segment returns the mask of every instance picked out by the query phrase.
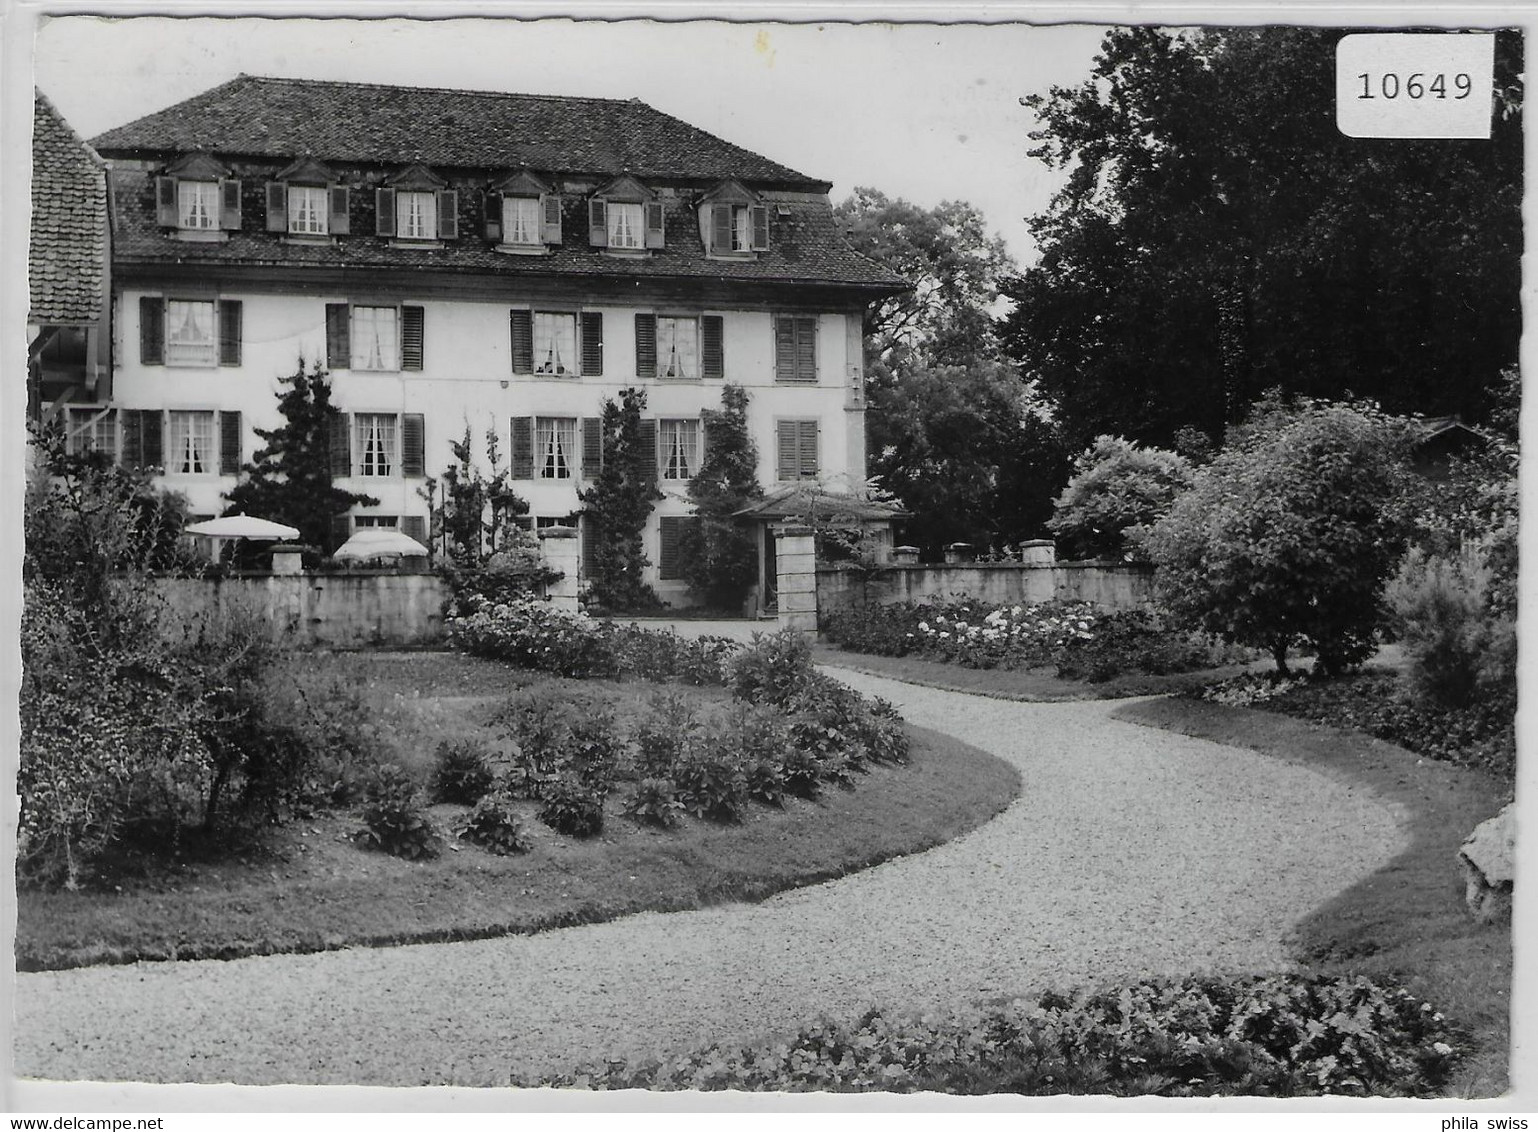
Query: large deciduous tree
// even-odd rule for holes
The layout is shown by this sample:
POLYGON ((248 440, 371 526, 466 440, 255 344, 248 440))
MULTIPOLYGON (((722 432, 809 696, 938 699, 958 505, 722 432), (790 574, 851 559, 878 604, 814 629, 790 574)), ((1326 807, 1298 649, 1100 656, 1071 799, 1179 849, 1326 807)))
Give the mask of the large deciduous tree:
POLYGON ((1064 453, 1021 373, 1001 353, 997 328, 1001 286, 1017 269, 999 237, 989 235, 982 214, 969 203, 949 201, 929 210, 863 187, 836 209, 854 247, 906 277, 914 289, 871 306, 865 319, 868 409, 869 473, 911 513, 901 534, 934 558, 946 542, 1003 543, 1039 535, 1066 467, 1064 453))
POLYGON ((284 423, 275 429, 255 429, 265 444, 241 470, 243 478, 226 496, 229 513, 244 513, 297 527, 302 543, 334 551, 333 519, 355 505, 374 506, 379 500, 335 486, 332 469, 331 435, 342 414, 331 404, 328 374, 318 362, 308 372, 301 358, 294 373, 281 379, 277 405, 284 423))
POLYGON ((1270 27, 1214 30, 1116 29, 1107 34, 1089 80, 1024 99, 1040 120, 1030 154, 1067 173, 1067 183, 1032 225, 1042 258, 1005 288, 1016 304, 1003 331, 1006 348, 1057 407, 1060 422, 1074 448, 1105 432, 1168 445, 1182 425, 1197 425, 1215 440, 1263 390, 1274 387, 1318 398, 1371 397, 1392 411, 1481 417, 1484 389, 1515 359, 1520 325, 1521 43, 1516 33, 1498 32, 1491 139, 1388 140, 1347 138, 1336 128, 1334 66, 1338 30, 1270 27))

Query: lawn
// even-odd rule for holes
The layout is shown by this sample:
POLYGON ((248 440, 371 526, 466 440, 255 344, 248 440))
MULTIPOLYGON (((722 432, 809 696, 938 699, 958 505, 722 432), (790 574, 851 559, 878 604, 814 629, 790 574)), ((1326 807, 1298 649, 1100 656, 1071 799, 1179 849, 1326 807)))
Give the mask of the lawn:
POLYGON ((1497 813, 1509 797, 1509 784, 1479 771, 1425 758, 1380 740, 1275 714, 1182 699, 1168 699, 1126 705, 1118 710, 1119 718, 1258 751, 1334 775, 1352 788, 1367 788, 1390 805, 1403 808, 1413 840, 1408 851, 1323 907, 1309 912, 1292 929, 1294 957, 1318 973, 1391 977, 1435 1005, 1472 1035, 1474 1052, 1462 1070, 1456 1095, 1494 1096, 1507 1088, 1510 1032, 1511 936, 1509 925, 1477 925, 1463 903, 1463 879, 1455 859, 1459 845, 1478 823, 1497 813))
MULTIPOLYGON (((1021 785, 1015 769, 989 755, 934 733, 914 729, 910 764, 874 767, 856 777, 853 789, 830 788, 817 801, 787 796, 782 809, 753 804, 740 824, 724 825, 688 817, 675 831, 639 826, 619 814, 621 798, 610 796, 603 833, 585 841, 560 836, 535 819, 536 803, 521 803, 530 851, 503 857, 451 837, 437 859, 414 863, 364 849, 351 840, 360 823, 352 810, 326 810, 266 831, 261 838, 211 853, 191 844, 153 858, 124 854, 103 883, 82 892, 21 890, 15 952, 20 970, 177 958, 211 958, 488 937, 605 920, 644 910, 681 910, 724 901, 761 899, 788 888, 822 881, 945 842, 987 821, 1015 798, 1021 785)), ((336 665, 388 716, 394 729, 391 756, 425 781, 438 734, 474 732, 516 688, 546 684, 575 698, 604 696, 620 707, 655 688, 650 684, 554 680, 490 661, 450 653, 338 654, 315 662, 336 665)), ((432 807, 433 820, 447 832, 467 808, 443 803, 432 807)), ((689 688, 685 694, 702 699, 724 698, 724 690, 689 688)))

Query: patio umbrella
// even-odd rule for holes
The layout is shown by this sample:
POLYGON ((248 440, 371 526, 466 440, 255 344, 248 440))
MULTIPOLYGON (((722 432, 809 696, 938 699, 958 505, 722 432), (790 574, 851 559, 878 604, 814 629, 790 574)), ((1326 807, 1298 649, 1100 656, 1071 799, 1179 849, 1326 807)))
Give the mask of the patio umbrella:
POLYGON ((296 528, 256 517, 235 514, 188 525, 184 528, 187 533, 229 539, 268 540, 272 541, 297 538, 301 532, 296 528))
POLYGON ((332 557, 338 560, 363 560, 379 557, 426 557, 429 553, 428 548, 398 530, 386 528, 374 528, 358 531, 336 550, 332 557))

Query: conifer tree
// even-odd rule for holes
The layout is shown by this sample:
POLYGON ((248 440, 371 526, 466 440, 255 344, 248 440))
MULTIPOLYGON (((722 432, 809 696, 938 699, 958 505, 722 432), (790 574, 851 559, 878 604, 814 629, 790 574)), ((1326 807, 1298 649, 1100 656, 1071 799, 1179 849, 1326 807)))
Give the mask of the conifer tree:
POLYGON ((661 606, 656 593, 642 581, 642 572, 649 562, 642 547, 642 532, 656 500, 663 497, 657 486, 655 443, 643 433, 641 415, 646 406, 646 391, 629 388, 620 391, 619 401, 604 399, 601 421, 602 467, 592 487, 580 493, 592 546, 589 556, 593 597, 598 604, 615 611, 638 611, 661 606))
POLYGON ((331 403, 328 375, 318 361, 308 373, 301 357, 294 373, 281 379, 278 407, 284 423, 275 429, 255 429, 265 444, 241 470, 243 478, 224 498, 229 502, 226 514, 244 513, 297 527, 300 542, 332 551, 338 545, 332 535, 333 518, 356 505, 374 506, 379 500, 336 487, 331 472, 331 432, 342 415, 331 403))
POLYGON ((689 483, 689 497, 700 520, 683 537, 681 549, 686 580, 710 607, 736 610, 757 580, 757 548, 753 528, 735 519, 733 515, 764 495, 757 478, 757 451, 747 426, 748 393, 740 385, 728 384, 722 390, 722 409, 705 411, 705 455, 699 471, 689 483))

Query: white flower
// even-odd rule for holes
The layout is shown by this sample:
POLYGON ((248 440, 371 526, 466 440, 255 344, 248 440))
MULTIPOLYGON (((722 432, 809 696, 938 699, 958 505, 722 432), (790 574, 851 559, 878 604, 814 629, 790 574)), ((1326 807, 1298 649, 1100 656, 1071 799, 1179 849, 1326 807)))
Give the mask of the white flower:
POLYGON ((1453 1052, 1452 1047, 1445 1043, 1439 1041, 1433 1044, 1433 1050, 1444 1056, 1449 1055, 1453 1052))

